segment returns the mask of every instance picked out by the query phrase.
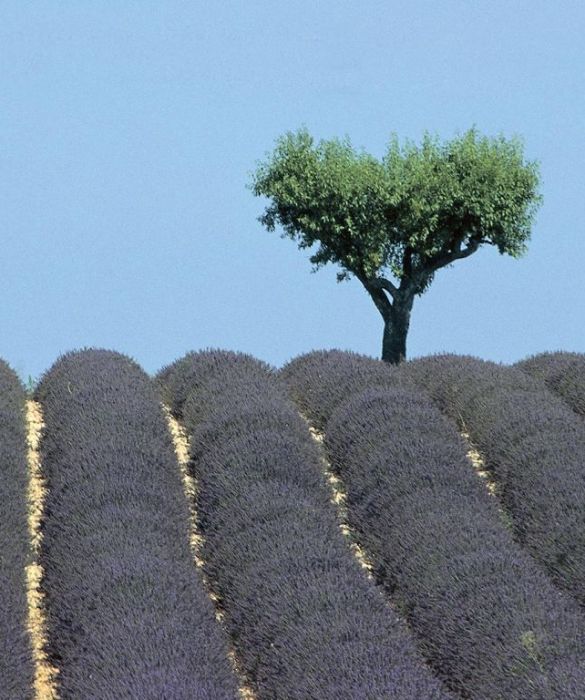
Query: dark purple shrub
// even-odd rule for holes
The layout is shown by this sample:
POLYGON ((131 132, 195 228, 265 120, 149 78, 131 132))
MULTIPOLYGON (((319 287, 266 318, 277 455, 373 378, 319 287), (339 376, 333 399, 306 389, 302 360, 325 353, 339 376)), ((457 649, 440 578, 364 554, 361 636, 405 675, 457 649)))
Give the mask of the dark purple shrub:
POLYGON ((104 350, 87 350, 64 355, 42 379, 37 392, 43 406, 46 427, 41 444, 41 454, 48 481, 42 555, 50 651, 60 669, 59 682, 62 698, 159 698, 215 700, 238 697, 236 682, 228 661, 226 641, 214 617, 213 607, 197 575, 189 546, 189 515, 173 447, 155 387, 139 366, 124 356, 104 350))
POLYGON ((486 465, 498 483, 500 496, 511 517, 517 538, 546 569, 558 585, 571 592, 581 604, 585 603, 585 433, 584 422, 540 382, 518 369, 472 358, 446 355, 411 361, 400 369, 428 390, 442 408, 466 430, 484 458, 486 465))
POLYGON ((439 406, 443 410, 457 419, 461 418, 460 412, 465 410, 466 406, 475 400, 487 396, 501 385, 502 377, 506 376, 506 386, 509 391, 522 391, 533 392, 540 387, 531 378, 519 371, 471 356, 463 356, 451 354, 444 354, 420 358, 401 364, 399 371, 427 391, 439 406))
POLYGON ((7 700, 31 699, 33 695, 34 668, 31 643, 27 631, 27 602, 25 568, 32 556, 27 525, 27 496, 28 478, 25 412, 25 392, 17 376, 5 362, 0 359, 0 686, 0 698, 7 700))
MULTIPOLYGON (((290 488, 298 488, 303 494, 312 493, 315 499, 327 502, 330 498, 325 487, 325 480, 322 471, 315 469, 307 469, 306 464, 315 464, 320 458, 320 453, 313 441, 306 441, 283 430, 279 431, 264 429, 245 433, 228 440, 213 444, 213 460, 222 462, 222 470, 216 473, 213 480, 205 491, 199 494, 199 522, 206 528, 205 513, 213 511, 222 500, 223 494, 242 488, 242 474, 247 475, 246 489, 273 482, 276 488, 283 482, 290 488), (254 470, 250 470, 246 465, 251 453, 255 454, 254 470)), ((208 455, 204 451, 199 459, 205 464, 208 455)))
POLYGON ((280 371, 280 375, 287 385, 290 395, 304 415, 310 415, 312 424, 321 431, 334 410, 351 395, 369 388, 388 387, 409 384, 408 380, 393 366, 366 356, 351 352, 336 350, 314 351, 297 357, 284 366, 280 371))
POLYGON ((205 421, 199 422, 194 418, 203 411, 195 406, 196 400, 195 396, 189 396, 184 405, 184 425, 192 437, 191 455, 194 459, 209 450, 216 441, 225 442, 233 436, 237 437, 247 432, 263 430, 273 430, 285 432, 289 437, 294 436, 302 440, 306 439, 308 427, 291 403, 264 390, 254 394, 255 383, 244 384, 238 383, 242 393, 220 393, 214 404, 208 403, 206 409, 207 417, 205 421))
POLYGON ((210 583, 222 601, 226 622, 242 665, 260 699, 323 700, 442 698, 448 697, 424 665, 402 620, 390 609, 354 559, 340 531, 322 466, 320 450, 311 438, 307 426, 281 393, 275 378, 268 372, 262 380, 253 367, 248 378, 226 361, 221 378, 224 389, 204 390, 216 380, 197 378, 196 392, 181 402, 192 443, 192 468, 198 484, 197 512, 204 540, 202 553, 210 583), (198 396, 206 396, 205 421, 197 422, 203 408, 197 406, 198 396))
POLYGON ((491 700, 581 698, 585 659, 585 619, 574 600, 555 589, 530 557, 517 545, 499 517, 495 499, 490 496, 466 458, 466 448, 453 423, 441 415, 424 394, 403 389, 364 391, 340 406, 326 425, 325 448, 347 490, 348 519, 373 562, 378 579, 393 592, 433 665, 463 697, 491 700))
MULTIPOLYGON (((168 405, 175 416, 183 415, 183 405, 189 394, 197 394, 201 397, 199 403, 202 411, 213 396, 208 385, 209 381, 218 380, 220 384, 227 370, 234 381, 241 377, 247 381, 254 379, 265 383, 276 371, 268 364, 248 354, 217 349, 210 349, 204 351, 190 352, 170 365, 163 367, 157 374, 155 379, 161 391, 163 401, 168 405)), ((275 382, 270 383, 274 392, 275 382)))
POLYGON ((528 358, 514 365, 537 379, 542 380, 551 391, 561 397, 570 407, 574 411, 580 415, 585 417, 585 353, 559 352, 542 353, 528 358))

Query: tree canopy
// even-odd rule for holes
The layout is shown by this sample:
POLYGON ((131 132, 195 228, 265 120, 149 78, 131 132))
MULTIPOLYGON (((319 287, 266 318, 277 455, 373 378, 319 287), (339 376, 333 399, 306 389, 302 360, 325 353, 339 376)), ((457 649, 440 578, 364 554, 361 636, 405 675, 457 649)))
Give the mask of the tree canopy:
POLYGON ((472 128, 464 134, 444 143, 426 132, 420 146, 408 140, 402 146, 394 134, 382 160, 354 148, 348 139, 315 142, 306 129, 288 133, 278 140, 273 154, 256 169, 252 185, 253 193, 272 199, 260 219, 269 231, 278 225, 302 248, 318 247, 310 259, 316 269, 329 262, 337 263, 342 269, 338 276, 341 281, 352 274, 374 280, 390 272, 398 281, 408 274, 419 272, 417 293, 422 293, 430 283, 435 270, 472 253, 482 244, 495 245, 499 251, 517 257, 525 251, 534 215, 542 198, 536 193, 540 181, 536 162, 524 162, 522 144, 518 138, 485 137, 472 128))
POLYGON ((445 143, 426 132, 420 145, 408 140, 401 144, 394 134, 381 160, 354 148, 348 138, 316 142, 306 129, 288 133, 277 140, 274 151, 257 167, 250 186, 255 195, 268 197, 269 202, 259 221, 270 231, 281 225, 284 236, 295 240, 300 248, 311 248, 314 270, 330 262, 339 265, 338 281, 354 276, 362 282, 385 321, 385 344, 393 333, 403 337, 386 356, 403 357, 412 299, 427 290, 437 270, 474 253, 483 244, 495 246, 500 253, 518 257, 525 252, 536 210, 541 203, 538 163, 524 160, 522 141, 518 138, 481 136, 475 127, 445 143))

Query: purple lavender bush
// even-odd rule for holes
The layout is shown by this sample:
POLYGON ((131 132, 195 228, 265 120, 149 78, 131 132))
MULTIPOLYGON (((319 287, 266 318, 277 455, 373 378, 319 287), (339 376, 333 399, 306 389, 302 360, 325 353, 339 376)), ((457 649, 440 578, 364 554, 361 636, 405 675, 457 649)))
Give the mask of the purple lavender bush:
POLYGON ((32 555, 27 522, 27 495, 28 479, 25 407, 26 396, 21 383, 15 373, 4 361, 0 360, 0 590, 0 697, 4 700, 33 699, 34 668, 31 642, 27 633, 28 610, 27 605, 25 567, 30 563, 32 555))
POLYGON ((232 380, 241 377, 248 381, 253 377, 264 383, 268 377, 274 374, 273 368, 266 363, 245 353, 219 350, 209 350, 199 352, 192 351, 173 363, 162 368, 157 374, 156 378, 163 400, 169 407, 175 416, 181 416, 183 412, 183 406, 188 396, 197 391, 201 394, 200 405, 204 406, 210 397, 205 393, 209 391, 208 384, 211 379, 220 381, 227 370, 232 380))
POLYGON ((515 366, 536 378, 542 380, 551 391, 561 397, 575 413, 585 417, 585 353, 561 352, 547 352, 535 355, 515 364, 515 366))
POLYGON ((93 349, 66 354, 44 375, 36 393, 42 404, 46 426, 41 443, 42 462, 48 481, 42 552, 50 654, 59 671, 60 698, 115 700, 126 698, 189 700, 234 700, 238 697, 236 680, 228 660, 227 641, 214 617, 214 610, 197 573, 189 546, 189 514, 170 435, 154 384, 135 362, 118 353, 93 349))
POLYGON ((408 379, 394 366, 357 353, 334 350, 311 352, 298 356, 285 365, 279 372, 279 376, 285 383, 293 400, 304 415, 310 415, 312 424, 321 431, 333 412, 348 396, 371 387, 393 387, 411 384, 408 379))

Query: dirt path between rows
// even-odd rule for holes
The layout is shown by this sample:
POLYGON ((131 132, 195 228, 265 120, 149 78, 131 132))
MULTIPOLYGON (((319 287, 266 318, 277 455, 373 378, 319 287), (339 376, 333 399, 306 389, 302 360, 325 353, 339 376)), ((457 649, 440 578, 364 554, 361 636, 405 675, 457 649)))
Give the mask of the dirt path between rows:
MULTIPOLYGON (((195 504, 197 495, 197 486, 188 469, 189 453, 189 439, 182 425, 172 415, 167 406, 163 405, 163 409, 173 441, 182 479, 184 492, 187 499, 190 515, 190 543, 192 554, 207 593, 213 602, 215 610, 215 616, 225 632, 225 616, 219 599, 212 591, 203 570, 204 563, 200 554, 204 537, 198 532, 195 504)), ((230 660, 238 681, 238 690, 242 700, 257 700, 246 678, 245 674, 237 658, 235 650, 230 642, 228 653, 230 660)), ((226 630, 226 637, 230 638, 226 630)))
POLYGON ((29 473, 29 479, 27 496, 28 510, 28 526, 33 555, 32 561, 26 568, 28 611, 27 626, 31 641, 35 668, 34 689, 34 700, 58 700, 57 686, 58 669, 51 665, 47 656, 46 616, 44 606, 44 595, 41 590, 43 572, 39 562, 39 554, 42 538, 40 527, 46 490, 41 470, 39 451, 39 443, 43 423, 41 407, 36 401, 28 400, 26 405, 27 435, 27 458, 29 473))
POLYGON ((491 497, 495 499, 499 516, 502 523, 506 529, 513 533, 514 529, 513 519, 504 506, 501 495, 501 487, 496 481, 491 473, 486 469, 485 460, 475 446, 463 422, 460 430, 460 434, 464 441, 467 447, 467 457, 476 473, 484 483, 487 490, 491 497))
POLYGON ((322 466, 331 490, 331 500, 336 508, 340 529, 347 541, 352 552, 361 566, 365 571, 368 578, 375 583, 372 572, 373 566, 364 550, 358 543, 356 534, 348 524, 347 509, 347 495, 342 482, 332 471, 331 466, 324 453, 323 442, 323 433, 309 425, 308 429, 312 437, 320 446, 322 466))
POLYGON ((476 472, 484 481, 489 494, 495 497, 497 493, 497 487, 495 482, 490 474, 486 469, 484 460, 472 442, 469 434, 464 428, 460 433, 468 448, 467 455, 469 461, 470 461, 476 472))

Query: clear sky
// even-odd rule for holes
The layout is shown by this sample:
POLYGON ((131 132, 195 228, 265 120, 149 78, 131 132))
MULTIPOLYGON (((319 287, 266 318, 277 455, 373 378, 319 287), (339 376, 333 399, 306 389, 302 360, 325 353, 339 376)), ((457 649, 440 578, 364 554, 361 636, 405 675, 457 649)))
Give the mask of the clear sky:
POLYGON ((381 346, 381 318, 357 280, 336 284, 334 266, 311 275, 307 253, 258 224, 264 203, 246 188, 251 172, 283 132, 305 125, 317 139, 349 136, 354 144, 381 158, 391 133, 418 140, 426 129, 448 139, 475 124, 482 133, 523 136, 526 158, 540 160, 544 203, 538 214, 528 255, 516 261, 487 248, 439 273, 429 291, 415 303, 408 346, 411 357, 446 350, 507 362, 553 348, 585 352, 585 6, 581 0, 380 0, 236 0, 99 0, 6 0, 0 6, 0 205, 3 246, 0 279, 0 355, 24 377, 38 377, 62 352, 85 346, 107 347, 130 354, 151 373, 190 350, 213 346, 249 352, 276 365, 310 349, 340 347, 378 356, 381 346))

